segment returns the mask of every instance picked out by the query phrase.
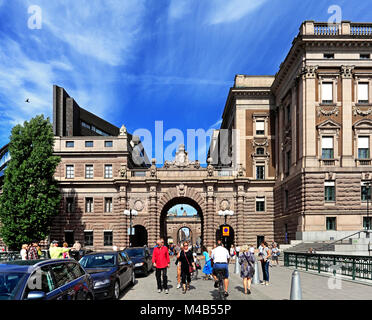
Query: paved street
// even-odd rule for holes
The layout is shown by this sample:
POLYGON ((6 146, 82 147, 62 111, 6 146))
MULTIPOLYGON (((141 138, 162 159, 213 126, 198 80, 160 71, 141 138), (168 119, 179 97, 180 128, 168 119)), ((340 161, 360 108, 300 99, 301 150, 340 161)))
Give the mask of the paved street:
MULTIPOLYGON (((121 299, 126 300, 216 300, 218 296, 218 292, 213 286, 213 281, 208 281, 201 279, 202 272, 199 270, 198 280, 192 281, 190 291, 183 295, 181 289, 176 289, 177 284, 176 275, 176 268, 173 257, 171 261, 171 266, 168 272, 169 294, 161 293, 157 293, 155 274, 154 272, 147 277, 138 276, 136 285, 132 288, 126 289, 123 293, 121 299)), ((234 265, 230 263, 230 276, 229 295, 228 300, 287 300, 290 296, 291 279, 293 270, 282 266, 270 268, 270 278, 271 282, 270 286, 252 285, 252 294, 248 296, 243 294, 243 287, 241 279, 239 275, 234 273, 234 265)), ((372 299, 372 286, 346 281, 341 281, 342 289, 330 289, 328 283, 330 279, 326 276, 322 276, 300 271, 300 276, 302 288, 302 296, 303 300, 329 300, 372 299)), ((260 269, 260 277, 262 280, 262 273, 260 269)))

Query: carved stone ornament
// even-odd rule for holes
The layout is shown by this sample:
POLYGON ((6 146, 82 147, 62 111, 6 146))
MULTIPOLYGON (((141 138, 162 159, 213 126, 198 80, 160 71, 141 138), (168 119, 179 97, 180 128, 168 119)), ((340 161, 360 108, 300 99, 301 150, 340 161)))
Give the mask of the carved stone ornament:
POLYGON ((127 131, 126 127, 123 125, 122 126, 120 130, 120 136, 122 136, 126 135, 127 131))
POLYGON ((144 207, 144 203, 140 200, 136 200, 134 203, 134 206, 133 206, 135 210, 140 212, 141 211, 142 211, 144 207))
POLYGON ((240 164, 238 170, 238 176, 240 177, 244 176, 244 173, 245 169, 242 164, 240 164))
POLYGON ((152 177, 156 177, 157 172, 156 163, 156 159, 152 159, 152 164, 150 168, 150 176, 152 177))
POLYGON ((316 74, 316 70, 318 69, 318 66, 315 66, 307 65, 303 67, 301 72, 304 77, 309 78, 315 78, 316 74))
POLYGON ((326 116, 331 116, 333 114, 336 116, 338 116, 339 111, 339 107, 338 106, 334 106, 334 108, 330 110, 326 110, 321 107, 318 108, 318 111, 317 114, 319 118, 321 115, 326 116))
POLYGON ((184 144, 180 144, 175 156, 175 160, 171 162, 169 161, 165 161, 163 167, 166 168, 184 168, 193 166, 197 165, 195 160, 192 162, 189 160, 187 151, 185 150, 185 146, 184 144))
POLYGON ((229 210, 230 208, 230 203, 227 199, 223 199, 220 203, 220 209, 224 211, 225 210, 229 210))
POLYGON ((252 143, 253 147, 261 147, 266 146, 266 148, 269 144, 268 139, 262 139, 264 140, 260 139, 262 140, 253 140, 252 143))
POLYGON ((184 184, 180 184, 178 187, 177 185, 178 195, 181 197, 185 196, 186 188, 184 184))
POLYGON ((354 66, 347 66, 343 65, 342 67, 341 65, 341 76, 344 78, 352 78, 353 75, 352 72, 354 68, 354 66))
POLYGON ((119 170, 120 175, 122 178, 126 178, 127 176, 127 168, 126 164, 121 164, 121 168, 119 170))
POLYGON ((355 116, 359 115, 364 116, 370 115, 372 112, 372 107, 371 107, 364 111, 362 110, 358 107, 353 107, 353 115, 355 116))

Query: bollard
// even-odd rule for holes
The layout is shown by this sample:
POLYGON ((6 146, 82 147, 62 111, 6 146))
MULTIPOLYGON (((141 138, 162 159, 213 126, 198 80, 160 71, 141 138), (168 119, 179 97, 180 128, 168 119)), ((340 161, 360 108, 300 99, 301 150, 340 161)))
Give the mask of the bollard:
POLYGON ((236 256, 235 261, 235 269, 234 273, 236 274, 240 274, 240 267, 239 260, 238 256, 236 256))
POLYGON ((255 272, 252 280, 252 284, 260 284, 260 270, 259 272, 260 268, 259 263, 256 259, 255 264, 255 272))
POLYGON ((292 274, 291 290, 290 295, 290 300, 302 300, 302 292, 300 278, 299 272, 296 269, 292 274))

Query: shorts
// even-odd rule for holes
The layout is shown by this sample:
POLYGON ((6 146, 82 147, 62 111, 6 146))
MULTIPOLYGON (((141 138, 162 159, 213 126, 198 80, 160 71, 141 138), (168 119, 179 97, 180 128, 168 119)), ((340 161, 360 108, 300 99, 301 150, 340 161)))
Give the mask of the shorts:
POLYGON ((213 266, 213 274, 216 275, 216 271, 218 270, 222 270, 226 271, 224 273, 224 278, 229 278, 229 273, 228 264, 222 263, 224 264, 220 264, 216 263, 213 266))

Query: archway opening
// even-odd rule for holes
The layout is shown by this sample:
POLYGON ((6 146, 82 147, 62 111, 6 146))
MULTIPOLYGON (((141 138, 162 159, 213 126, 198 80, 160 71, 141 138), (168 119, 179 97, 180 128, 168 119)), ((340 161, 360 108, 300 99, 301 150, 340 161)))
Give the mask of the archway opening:
POLYGON ((179 244, 183 238, 187 238, 192 245, 201 245, 203 237, 203 216, 202 211, 197 202, 190 198, 184 197, 176 197, 166 203, 162 210, 160 218, 160 236, 165 240, 167 245, 172 244, 179 244))
POLYGON ((217 241, 217 240, 221 240, 225 248, 229 250, 232 244, 236 245, 235 244, 234 242, 235 240, 235 235, 234 230, 230 225, 224 224, 225 225, 220 225, 220 226, 216 231, 216 243, 217 241))
POLYGON ((132 247, 141 247, 146 245, 147 247, 148 243, 148 235, 147 230, 144 226, 140 225, 135 225, 134 228, 134 235, 131 235, 130 238, 130 243, 132 247))

